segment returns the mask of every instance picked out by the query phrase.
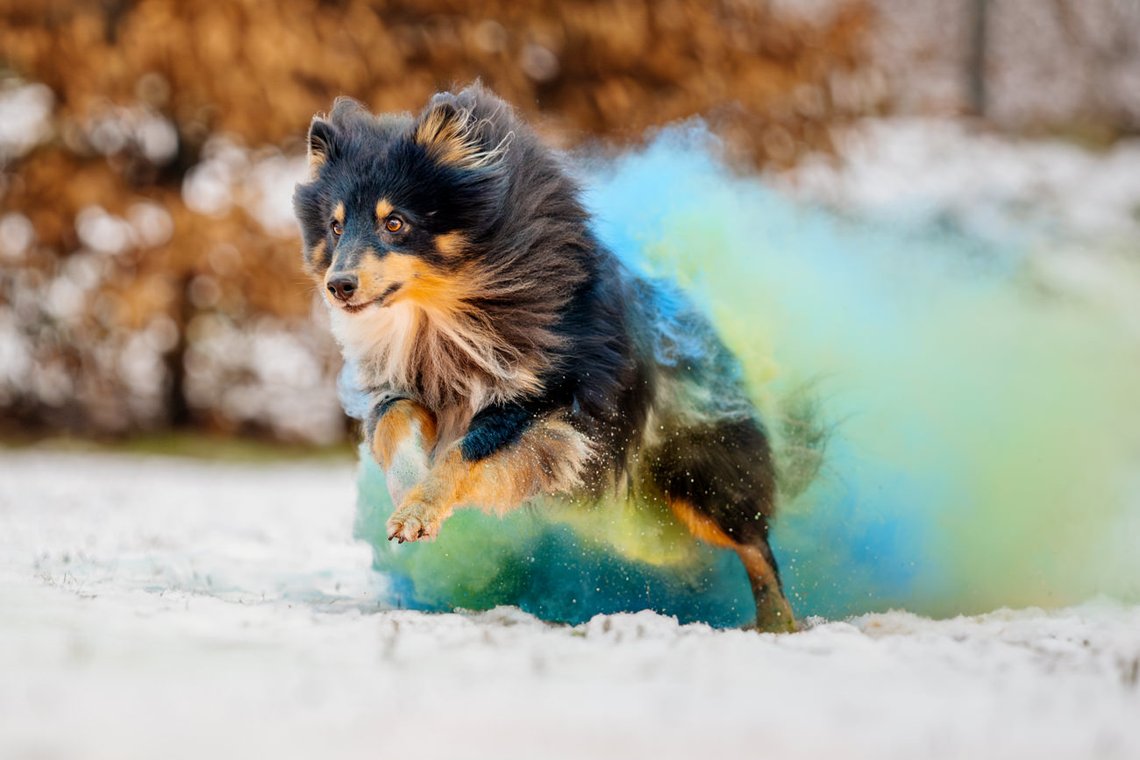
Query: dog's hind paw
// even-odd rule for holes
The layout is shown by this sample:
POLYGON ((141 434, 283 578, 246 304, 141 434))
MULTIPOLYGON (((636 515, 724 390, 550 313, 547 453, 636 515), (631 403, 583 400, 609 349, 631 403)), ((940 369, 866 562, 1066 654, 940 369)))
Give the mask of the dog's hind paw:
POLYGON ((441 521, 433 508, 427 503, 414 501, 401 505, 387 521, 388 540, 394 539, 401 543, 422 540, 429 540, 435 537, 438 532, 441 521))

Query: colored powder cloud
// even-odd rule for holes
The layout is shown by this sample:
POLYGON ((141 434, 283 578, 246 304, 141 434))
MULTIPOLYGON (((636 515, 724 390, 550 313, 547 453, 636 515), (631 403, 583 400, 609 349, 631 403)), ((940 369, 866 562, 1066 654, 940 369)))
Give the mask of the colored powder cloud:
MULTIPOLYGON (((798 204, 720 165, 708 138, 698 129, 666 131, 644 150, 596 168, 586 194, 602 239, 632 270, 673 277, 706 309, 745 367, 756 400, 787 450, 797 445, 794 421, 804 400, 828 433, 820 470, 805 491, 785 503, 772 540, 796 612, 835 617, 898 606, 934 616, 976 612, 1000 606, 1058 606, 1101 594, 1140 600, 1140 340, 1101 304, 1040 288, 1033 276, 1033 252, 1015 243, 989 243, 951 231, 852 219, 798 204)), ((578 622, 598 613, 647 607, 716 625, 740 625, 752 616, 748 584, 732 553, 692 543, 658 514, 626 519, 616 507, 573 518, 547 504, 499 520, 468 509, 451 518, 434 544, 394 546, 383 540, 383 522, 391 510, 381 474, 363 450, 358 535, 373 544, 376 567, 391 577, 393 603, 431 609, 516 604, 547 619, 578 622), (617 548, 606 532, 627 538, 617 548)), ((1140 273, 1122 265, 1118 277, 1131 278, 1140 294, 1140 273)))

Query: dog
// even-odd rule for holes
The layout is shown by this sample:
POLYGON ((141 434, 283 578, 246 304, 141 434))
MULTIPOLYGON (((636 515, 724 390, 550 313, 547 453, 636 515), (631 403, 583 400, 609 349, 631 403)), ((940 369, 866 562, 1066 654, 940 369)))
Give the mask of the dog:
POLYGON ((364 429, 373 456, 384 472, 395 508, 387 524, 389 540, 418 541, 434 538, 454 509, 471 506, 502 515, 544 495, 587 505, 612 495, 665 505, 700 540, 736 551, 752 584, 759 630, 790 631, 796 626, 767 536, 777 501, 773 456, 765 428, 746 391, 739 365, 704 317, 668 284, 632 274, 598 241, 564 158, 544 145, 508 104, 477 83, 456 93, 437 93, 419 115, 374 115, 354 99, 337 98, 330 113, 314 117, 308 133, 309 177, 295 189, 294 206, 303 237, 303 265, 328 306, 333 331, 370 402, 364 429))

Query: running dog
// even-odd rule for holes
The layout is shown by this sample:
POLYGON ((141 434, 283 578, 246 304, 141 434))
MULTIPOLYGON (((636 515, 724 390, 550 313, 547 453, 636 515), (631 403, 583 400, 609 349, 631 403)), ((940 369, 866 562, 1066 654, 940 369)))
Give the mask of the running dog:
POLYGON ((478 84, 434 96, 420 115, 374 115, 355 100, 339 98, 328 115, 315 117, 308 133, 309 178, 295 190, 294 206, 303 234, 303 262, 329 309, 333 330, 371 402, 365 429, 374 458, 384 470, 395 508, 388 524, 389 538, 403 542, 433 539, 455 508, 474 507, 502 514, 543 495, 583 504, 616 495, 666 505, 695 537, 736 551, 751 581, 761 631, 790 631, 795 625, 767 537, 776 506, 775 472, 767 433, 746 391, 737 361, 701 314, 669 285, 632 274, 599 242, 562 156, 544 146, 506 103, 478 84))

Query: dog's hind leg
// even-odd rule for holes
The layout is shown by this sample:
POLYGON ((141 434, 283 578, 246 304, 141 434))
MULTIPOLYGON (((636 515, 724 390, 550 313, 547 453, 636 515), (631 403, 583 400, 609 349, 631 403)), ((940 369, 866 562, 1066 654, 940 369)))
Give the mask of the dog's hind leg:
POLYGON ((376 406, 368 420, 370 447, 374 458, 384 472, 393 507, 398 507, 409 490, 424 479, 429 471, 431 450, 436 446, 437 433, 436 420, 430 411, 414 401, 404 398, 385 400, 376 406))
POLYGON ((768 520, 774 512, 775 482, 767 442, 762 428, 751 420, 734 420, 678 429, 668 435, 662 446, 650 456, 652 479, 678 518, 695 537, 717 546, 733 549, 740 558, 749 578, 756 605, 756 628, 762 631, 787 632, 796 630, 793 612, 783 592, 777 565, 768 542, 768 520))
POLYGON ((672 510, 691 533, 698 538, 716 546, 733 549, 740 559, 748 576, 756 606, 756 629, 767 632, 788 632, 796 630, 794 615, 783 593, 776 563, 766 539, 753 538, 743 543, 730 537, 706 514, 685 500, 670 497, 668 501, 672 510))
POLYGON ((749 577, 757 609, 757 629, 766 632, 794 632, 797 628, 792 609, 783 592, 777 566, 769 545, 766 540, 759 544, 737 545, 735 549, 742 562, 749 577))

